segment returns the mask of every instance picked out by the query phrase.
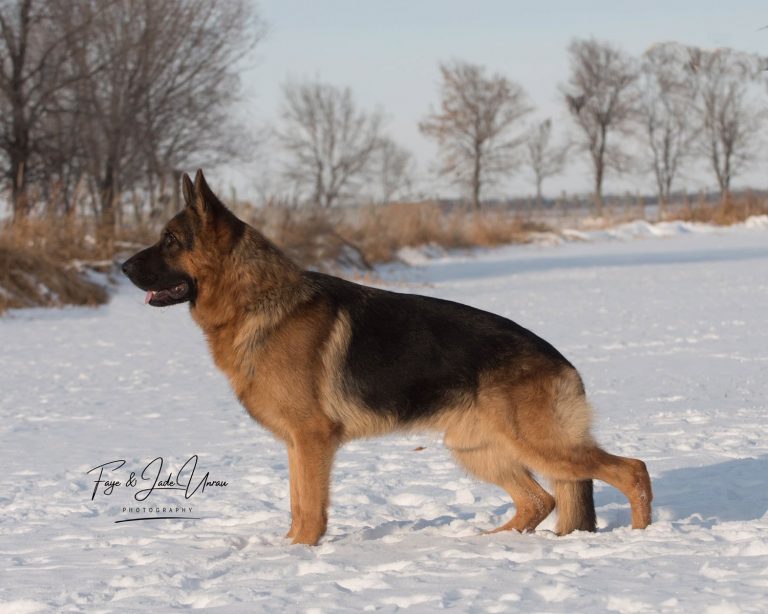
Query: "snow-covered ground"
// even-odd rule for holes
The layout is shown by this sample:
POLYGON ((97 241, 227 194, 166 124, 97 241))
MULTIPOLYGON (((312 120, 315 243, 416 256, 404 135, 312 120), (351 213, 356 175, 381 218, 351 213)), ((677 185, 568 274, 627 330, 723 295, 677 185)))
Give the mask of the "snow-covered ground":
POLYGON ((768 229, 758 223, 727 230, 651 232, 646 239, 575 242, 557 246, 524 246, 436 258, 413 268, 391 267, 381 272, 389 287, 459 300, 512 318, 555 343, 580 369, 597 409, 597 437, 609 451, 646 460, 655 484, 654 523, 646 532, 629 530, 629 506, 618 492, 597 482, 598 533, 555 537, 552 517, 534 534, 479 535, 510 517, 514 509, 504 492, 464 475, 434 436, 410 435, 355 442, 340 451, 335 467, 329 531, 319 547, 290 546, 283 536, 289 525, 287 471, 284 449, 245 415, 209 358, 203 340, 184 307, 157 310, 143 305, 143 293, 123 282, 109 305, 98 309, 30 310, 13 312, 0 323, 0 612, 159 612, 188 607, 218 612, 455 610, 483 612, 660 612, 765 612, 768 603, 768 229), (96 465, 123 458, 126 465, 103 476, 122 481, 162 455, 164 478, 194 454, 199 457, 193 484, 205 474, 228 485, 210 486, 186 499, 182 490, 153 491, 143 503, 134 499, 139 487, 115 486, 111 495, 93 491, 96 465), (115 523, 132 518, 157 515, 157 507, 183 519, 115 523), (125 506, 154 511, 123 512, 125 506))

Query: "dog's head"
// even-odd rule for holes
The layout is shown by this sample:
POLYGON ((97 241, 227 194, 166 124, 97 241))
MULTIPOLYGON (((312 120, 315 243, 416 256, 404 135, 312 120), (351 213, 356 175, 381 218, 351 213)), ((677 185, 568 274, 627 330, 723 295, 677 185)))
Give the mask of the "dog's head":
POLYGON ((158 242, 134 255, 123 264, 122 269, 125 274, 134 284, 147 293, 145 302, 158 307, 187 302, 194 304, 199 291, 199 287, 207 278, 216 276, 221 263, 237 243, 245 229, 245 224, 227 209, 210 189, 205 180, 202 171, 198 170, 194 185, 187 174, 183 174, 182 185, 186 207, 168 222, 162 231, 158 242))

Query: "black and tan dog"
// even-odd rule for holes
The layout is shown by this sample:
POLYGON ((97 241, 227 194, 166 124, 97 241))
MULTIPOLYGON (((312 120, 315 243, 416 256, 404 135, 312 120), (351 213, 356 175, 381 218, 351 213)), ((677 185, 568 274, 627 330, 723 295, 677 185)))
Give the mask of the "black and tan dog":
POLYGON ((497 530, 531 531, 558 506, 557 533, 596 529, 591 479, 601 479, 622 491, 631 504, 633 528, 645 528, 651 521, 651 484, 643 461, 611 455, 598 447, 590 434, 590 411, 581 378, 573 366, 550 344, 508 319, 446 300, 373 289, 327 275, 301 270, 262 234, 233 215, 210 190, 199 170, 194 185, 186 174, 182 180, 186 208, 168 223, 158 243, 131 257, 122 267, 126 275, 146 293, 149 304, 160 307, 189 301, 192 315, 204 332, 216 363, 227 375, 236 394, 252 417, 286 443, 288 451, 292 519, 289 534, 294 543, 315 544, 326 531, 330 473, 335 452, 347 440, 400 430, 431 429, 444 433, 445 445, 469 472, 508 491, 514 502, 517 514, 497 530), (535 481, 533 471, 553 481, 554 498, 535 481))

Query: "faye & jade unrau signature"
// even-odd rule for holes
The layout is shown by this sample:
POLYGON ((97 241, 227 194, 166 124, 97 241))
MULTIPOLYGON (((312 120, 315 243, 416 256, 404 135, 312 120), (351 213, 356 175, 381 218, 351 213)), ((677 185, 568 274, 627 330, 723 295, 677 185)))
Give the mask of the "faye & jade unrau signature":
POLYGON ((120 459, 104 463, 89 470, 87 474, 98 471, 98 475, 95 480, 91 500, 95 499, 96 495, 100 493, 107 496, 112 495, 115 488, 121 487, 125 488, 138 489, 133 495, 135 500, 144 501, 155 491, 161 491, 174 490, 183 491, 185 499, 189 499, 197 492, 203 493, 207 487, 225 488, 229 482, 210 479, 210 472, 206 472, 201 478, 195 475, 198 459, 198 455, 192 455, 182 466, 175 476, 170 470, 166 475, 163 470, 164 462, 163 457, 157 457, 148 463, 139 474, 131 470, 125 482, 113 475, 126 464, 126 460, 120 459))

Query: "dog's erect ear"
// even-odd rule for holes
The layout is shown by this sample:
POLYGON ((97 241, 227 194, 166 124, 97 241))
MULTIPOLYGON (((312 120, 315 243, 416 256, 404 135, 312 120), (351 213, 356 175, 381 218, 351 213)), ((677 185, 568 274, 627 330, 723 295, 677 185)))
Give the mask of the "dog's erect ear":
POLYGON ((182 177, 182 191, 184 199, 186 206, 190 206, 194 203, 195 193, 194 187, 192 182, 188 174, 184 173, 182 177))
POLYGON ((202 170, 198 170, 194 182, 191 208, 200 218, 204 227, 215 230, 221 249, 225 252, 231 250, 245 230, 246 225, 240 220, 221 202, 208 185, 203 174, 202 170))
POLYGON ((198 212, 203 219, 209 218, 218 214, 227 208, 224 205, 213 192, 207 183, 203 174, 202 170, 198 169, 196 174, 194 186, 186 175, 185 185, 185 199, 187 199, 186 192, 188 189, 191 194, 186 203, 198 212))
POLYGON ((203 174, 202 169, 197 169, 194 186, 196 194, 201 197, 206 206, 209 206, 213 204, 221 204, 208 185, 203 174))

